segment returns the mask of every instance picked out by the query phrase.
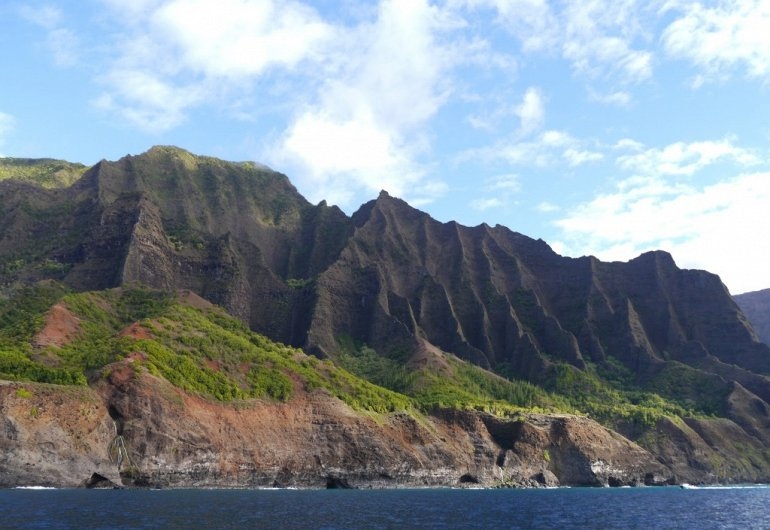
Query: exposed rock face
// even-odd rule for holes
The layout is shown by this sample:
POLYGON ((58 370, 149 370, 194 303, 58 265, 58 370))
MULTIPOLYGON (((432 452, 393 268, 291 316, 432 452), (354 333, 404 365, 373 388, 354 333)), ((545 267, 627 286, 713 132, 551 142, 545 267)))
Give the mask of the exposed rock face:
POLYGON ((735 295, 734 299, 751 323, 759 338, 766 344, 770 344, 770 289, 763 290, 735 295))
POLYGON ((733 380, 732 365, 762 375, 762 381, 737 378, 740 383, 767 400, 766 376, 770 375, 770 347, 761 344, 718 277, 703 271, 679 270, 669 254, 651 251, 627 263, 603 263, 592 257, 573 259, 556 255, 547 244, 500 227, 442 224, 384 192, 349 218, 337 208, 306 203, 284 176, 251 163, 229 163, 167 147, 156 147, 144 154, 94 165, 74 187, 53 192, 20 182, 0 181, 0 257, 4 263, 0 278, 5 285, 48 277, 58 278, 79 290, 101 289, 138 281, 162 289, 189 289, 222 306, 274 340, 334 356, 340 336, 347 336, 383 352, 415 348, 417 338, 482 366, 536 381, 552 362, 567 362, 579 368, 614 357, 643 378, 654 376, 667 361, 680 361, 733 380))
POLYGON ((135 376, 129 362, 123 362, 95 391, 82 389, 72 392, 36 384, 2 384, 0 398, 4 435, 0 437, 0 487, 18 485, 109 487, 116 485, 162 487, 271 487, 276 486, 345 487, 454 486, 470 483, 486 486, 627 485, 662 483, 672 480, 672 474, 647 451, 590 420, 572 416, 532 415, 508 421, 473 412, 441 411, 420 420, 404 413, 375 418, 355 413, 339 401, 323 393, 301 394, 287 404, 255 402, 237 407, 209 402, 189 395, 150 375, 135 376), (108 447, 117 434, 122 436, 129 454, 120 471, 108 457, 108 447))
POLYGON ((637 373, 653 375, 665 360, 689 361, 694 354, 712 358, 715 363, 735 364, 762 374, 770 374, 770 348, 758 343, 749 326, 718 277, 702 271, 679 270, 668 253, 649 252, 628 263, 603 263, 592 257, 573 259, 557 255, 544 243, 499 227, 478 226, 471 229, 454 223, 442 224, 384 193, 353 215, 356 230, 337 261, 318 278, 318 298, 310 332, 310 344, 334 352, 335 337, 345 333, 386 352, 397 336, 407 342, 416 335, 443 349, 487 368, 508 364, 516 375, 534 379, 551 360, 566 362, 582 368, 587 360, 601 362, 612 355, 637 373))
MULTIPOLYGON (((621 365, 642 385, 686 367, 689 379, 667 391, 682 399, 710 397, 722 419, 661 423, 649 432, 625 431, 649 449, 679 477, 695 483, 719 477, 722 467, 735 470, 729 480, 769 479, 767 453, 770 443, 770 346, 762 343, 718 277, 705 271, 680 270, 666 252, 649 252, 627 263, 604 263, 592 257, 568 258, 557 255, 547 244, 498 226, 465 227, 455 223, 441 223, 384 192, 349 218, 336 207, 309 204, 283 175, 250 163, 230 163, 159 146, 142 155, 96 164, 72 187, 53 191, 24 182, 0 180, 0 290, 52 277, 77 290, 97 290, 138 282, 166 290, 187 289, 223 307, 272 339, 303 348, 320 356, 337 356, 342 337, 403 359, 434 347, 509 376, 542 382, 558 362, 578 367, 621 365)), ((501 427, 478 414, 439 416, 431 430, 402 418, 390 418, 386 427, 355 415, 330 398, 309 395, 289 406, 259 405, 248 412, 212 405, 143 380, 100 387, 99 406, 112 413, 139 460, 142 480, 170 484, 282 484, 294 475, 303 484, 325 484, 345 470, 347 483, 369 482, 382 474, 384 482, 439 484, 501 481, 580 484, 657 482, 668 479, 664 468, 648 465, 637 451, 591 422, 590 435, 581 430, 588 420, 543 417, 501 427), (296 454, 283 453, 278 432, 291 433, 296 454), (274 433, 264 452, 256 433, 274 433), (169 470, 165 478, 152 477, 152 467, 169 470), (636 461, 619 460, 618 453, 640 456, 636 461)), ((32 404, 2 386, 4 464, 21 483, 45 470, 56 484, 77 484, 97 472, 113 482, 115 477, 91 460, 115 436, 109 413, 71 428, 65 413, 54 412, 49 424, 32 421, 23 411, 34 405, 43 416, 67 394, 32 404), (66 474, 45 462, 42 450, 56 444, 48 454, 66 474), (49 427, 58 432, 54 442, 43 441, 49 427)), ((39 338, 77 333, 77 324, 59 313, 60 330, 46 330, 39 338)))
POLYGON ((353 230, 349 220, 337 207, 313 206, 298 194, 285 176, 250 163, 235 164, 193 155, 179 149, 158 147, 138 157, 128 156, 115 163, 103 161, 86 172, 82 179, 69 189, 51 191, 16 181, 0 181, 0 262, 0 284, 8 285, 44 278, 56 278, 79 290, 99 290, 137 281, 162 289, 190 289, 211 301, 223 306, 258 330, 281 342, 297 345, 305 343, 314 296, 310 280, 331 264, 353 230))
POLYGON ((95 473, 119 484, 120 478, 117 470, 107 457, 107 449, 115 434, 113 423, 106 411, 104 403, 91 389, 76 387, 61 387, 31 383, 11 383, 0 381, 0 487, 31 485, 66 487, 76 487, 95 473))

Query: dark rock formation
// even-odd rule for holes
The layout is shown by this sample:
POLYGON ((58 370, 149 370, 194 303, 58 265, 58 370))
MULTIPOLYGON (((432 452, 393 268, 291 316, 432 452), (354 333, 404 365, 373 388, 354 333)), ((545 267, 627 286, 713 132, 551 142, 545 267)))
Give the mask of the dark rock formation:
POLYGON ((308 344, 333 354, 336 337, 345 333, 381 351, 401 347, 417 337, 489 369, 505 365, 513 375, 535 380, 551 362, 566 362, 583 369, 586 361, 601 362, 612 356, 643 377, 653 376, 666 360, 689 362, 694 357, 708 357, 716 363, 734 364, 765 375, 770 374, 770 349, 759 343, 719 278, 704 271, 679 270, 669 254, 651 251, 627 263, 603 263, 592 257, 573 259, 556 255, 545 242, 530 239, 500 226, 492 228, 485 225, 469 228, 454 223, 442 224, 383 192, 377 200, 362 207, 353 217, 356 230, 336 262, 318 277, 317 301, 308 344))
POLYGON ((103 476, 98 473, 93 473, 90 477, 82 482, 81 486, 87 489, 118 489, 122 487, 113 482, 109 479, 103 476))
MULTIPOLYGON (((453 222, 442 224, 384 192, 349 218, 335 207, 307 204, 284 176, 251 163, 229 163, 167 147, 156 147, 144 154, 95 165, 73 187, 54 192, 17 182, 0 182, 0 257, 4 264, 0 279, 6 286, 52 276, 79 290, 96 290, 136 282, 167 290, 189 289, 222 306, 274 340, 335 356, 341 335, 385 353, 413 349, 418 338, 479 365, 535 381, 555 362, 565 362, 582 369, 587 361, 600 363, 612 356, 644 379, 654 376, 667 361, 678 361, 723 375, 726 366, 736 366, 762 376, 770 375, 770 347, 761 343, 718 277, 704 271, 679 270, 668 253, 649 252, 627 263, 604 263, 590 256, 576 259, 556 255, 547 244, 498 226, 465 227, 453 222)), ((754 391, 764 384, 745 385, 754 391)))
POLYGON ((734 299, 748 319, 750 321, 760 340, 767 344, 770 344, 770 288, 758 291, 745 293, 739 295, 735 295, 734 299))
POLYGON ((65 388, 32 383, 11 383, 0 380, 0 487, 37 486, 73 487, 84 486, 95 473, 117 484, 122 483, 118 471, 108 460, 107 448, 115 434, 115 429, 102 400, 89 388, 65 388))
POLYGON ((672 474, 647 451, 590 420, 573 416, 526 415, 516 420, 503 420, 477 412, 441 411, 434 416, 394 414, 377 419, 358 414, 324 392, 302 393, 286 404, 258 402, 239 407, 214 403, 183 393, 163 380, 145 374, 137 378, 126 360, 95 390, 83 389, 73 392, 33 383, 23 384, 29 396, 18 397, 19 384, 0 385, 0 410, 10 436, 0 437, 0 487, 22 485, 113 487, 117 484, 141 487, 311 487, 324 488, 481 485, 485 486, 632 485, 673 480, 672 474), (118 468, 107 452, 118 431, 124 440, 130 457, 118 468), (121 428, 113 426, 117 417, 121 428))
MULTIPOLYGON (((8 290, 43 279, 56 279, 77 290, 98 290, 137 282, 165 290, 188 289, 223 307, 268 337, 320 356, 338 356, 342 340, 371 347, 383 355, 407 361, 418 347, 434 347, 506 376, 545 384, 557 366, 623 368, 639 388, 649 384, 672 399, 700 404, 721 419, 659 422, 653 431, 630 426, 620 430, 654 452, 665 467, 650 464, 644 451, 587 419, 548 416, 499 425, 480 414, 448 413, 438 417, 434 432, 397 416, 385 428, 352 416, 335 401, 312 395, 288 408, 257 407, 248 414, 179 396, 186 408, 176 408, 148 381, 102 387, 98 404, 123 418, 123 432, 142 461, 133 482, 152 484, 324 485, 339 479, 348 483, 419 484, 508 481, 520 484, 624 484, 668 481, 667 468, 691 482, 710 480, 731 468, 730 480, 770 479, 765 454, 770 446, 770 346, 762 343, 718 277, 705 271, 679 269, 667 252, 648 252, 626 263, 604 263, 592 257, 560 257, 545 243, 497 226, 440 223, 385 192, 349 217, 335 207, 308 204, 283 175, 252 163, 229 163, 168 147, 157 147, 141 155, 94 165, 70 188, 51 190, 26 182, 0 180, 0 289, 8 290), (272 433, 281 424, 281 441, 266 442, 253 433, 272 433), (283 451, 283 433, 289 433, 291 451, 283 451), (162 477, 151 474, 152 468, 172 470, 162 477), (619 454, 634 456, 632 461, 617 461, 619 454)), ((53 413, 51 424, 62 431, 51 443, 33 421, 21 425, 23 403, 5 393, 2 407, 17 407, 3 415, 0 461, 5 484, 18 484, 49 473, 51 483, 76 485, 94 473, 115 479, 88 457, 111 442, 115 428, 104 410, 70 432, 63 413, 53 413)), ((55 406, 41 400, 38 412, 55 406)))

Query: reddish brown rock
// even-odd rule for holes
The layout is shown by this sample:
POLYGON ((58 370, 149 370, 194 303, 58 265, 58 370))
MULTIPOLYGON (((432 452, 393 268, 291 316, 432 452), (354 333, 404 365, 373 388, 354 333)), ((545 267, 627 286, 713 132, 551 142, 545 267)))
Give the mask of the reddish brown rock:
POLYGON ((137 375, 129 360, 113 366, 109 377, 94 389, 11 383, 0 384, 0 417, 3 423, 0 447, 0 486, 33 485, 78 486, 95 473, 119 485, 162 487, 264 487, 283 486, 322 487, 333 484, 357 487, 456 486, 469 483, 487 486, 599 485, 642 484, 650 475, 668 479, 667 470, 646 451, 588 419, 571 416, 532 415, 508 421, 477 412, 439 411, 434 416, 400 413, 388 415, 359 414, 325 392, 301 393, 287 403, 252 401, 228 406, 185 394, 164 381, 147 374, 137 375), (128 450, 119 470, 109 456, 117 435, 128 450))

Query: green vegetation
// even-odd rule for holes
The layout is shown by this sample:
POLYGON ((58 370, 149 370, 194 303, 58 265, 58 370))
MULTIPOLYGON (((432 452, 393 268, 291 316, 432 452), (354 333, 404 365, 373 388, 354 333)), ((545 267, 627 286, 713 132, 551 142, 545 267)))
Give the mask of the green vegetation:
POLYGON ((33 336, 42 325, 44 313, 66 292, 64 287, 52 282, 43 282, 33 286, 22 289, 11 298, 4 300, 0 298, 0 350, 14 347, 19 347, 30 342, 33 336))
POLYGON ((412 409, 413 403, 409 398, 361 379, 327 361, 308 356, 299 350, 275 343, 251 331, 240 321, 218 308, 196 309, 181 302, 166 293, 137 286, 92 293, 66 293, 60 285, 49 282, 20 292, 0 305, 0 378, 44 382, 68 385, 85 385, 88 379, 106 374, 104 366, 132 355, 134 368, 164 378, 181 389, 222 401, 262 398, 283 401, 290 400, 298 384, 308 390, 322 389, 358 409, 384 413, 412 409), (35 347, 33 338, 43 328, 48 309, 59 301, 78 321, 80 330, 69 343, 62 346, 35 347))
POLYGON ((651 391, 681 403, 683 407, 708 415, 723 416, 727 396, 730 391, 730 385, 722 378, 714 374, 709 374, 675 361, 669 361, 666 366, 645 386, 651 391), (710 388, 708 392, 703 391, 710 388))
POLYGON ((286 284, 293 289, 300 290, 312 284, 314 280, 312 278, 302 279, 290 278, 286 280, 286 284))
POLYGON ((552 368, 545 386, 554 393, 560 395, 571 408, 587 414, 605 425, 613 428, 628 427, 642 428, 651 426, 664 417, 680 417, 704 415, 709 412, 701 408, 690 407, 676 399, 667 399, 644 386, 629 380, 624 376, 620 379, 608 380, 597 375, 597 367, 590 367, 585 372, 567 364, 558 364, 552 368))
POLYGON ((135 372, 145 372, 161 377, 183 390, 221 401, 256 399, 289 401, 298 389, 326 391, 356 409, 385 413, 400 410, 446 408, 483 410, 498 415, 514 416, 524 411, 558 411, 584 413, 610 427, 643 430, 663 418, 718 414, 727 389, 712 377, 674 361, 644 385, 635 381, 630 371, 612 357, 599 366, 591 365, 584 372, 568 364, 556 364, 548 371, 543 387, 497 375, 447 354, 437 353, 417 368, 408 364, 408 356, 397 351, 387 356, 345 337, 340 339, 342 351, 334 362, 306 355, 299 350, 278 344, 249 330, 246 325, 219 308, 199 309, 189 306, 167 293, 138 286, 87 293, 69 293, 58 283, 49 281, 19 291, 13 297, 0 301, 0 378, 70 385, 85 385, 87 381, 109 373, 104 367, 131 355, 135 372), (62 346, 35 346, 35 337, 44 325, 49 309, 59 302, 78 323, 77 332, 62 346), (699 389, 706 387, 717 389, 705 398, 699 389))
POLYGON ((446 357, 451 370, 444 374, 438 374, 428 371, 423 372, 414 389, 416 399, 424 405, 455 408, 473 408, 497 414, 512 414, 527 410, 564 410, 563 404, 558 398, 527 382, 514 380, 508 380, 495 375, 476 366, 453 357, 446 357))
POLYGON ((51 367, 32 360, 27 356, 19 351, 0 349, 0 379, 15 380, 23 380, 65 385, 82 384, 86 384, 86 379, 83 374, 68 369, 51 367))
POLYGON ((18 398, 23 399, 27 399, 31 398, 33 394, 28 390, 23 387, 19 387, 15 392, 15 396, 18 398))
POLYGON ((408 369, 401 363, 391 358, 379 355, 376 351, 366 346, 362 346, 358 349, 348 348, 348 352, 342 353, 337 360, 340 365, 354 374, 377 385, 384 387, 399 393, 406 394, 412 390, 418 376, 417 372, 408 369))
POLYGON ((563 404, 558 398, 527 382, 508 380, 452 356, 447 355, 442 358, 446 365, 441 372, 429 369, 410 369, 401 360, 383 356, 367 346, 354 348, 351 341, 342 339, 346 351, 338 357, 338 362, 357 376, 394 391, 412 397, 417 405, 424 409, 441 408, 475 409, 501 415, 511 415, 525 410, 562 408, 563 404))
POLYGON ((46 188, 57 188, 68 187, 81 177, 87 169, 84 165, 59 160, 45 159, 0 158, 0 180, 13 179, 31 182, 46 188))

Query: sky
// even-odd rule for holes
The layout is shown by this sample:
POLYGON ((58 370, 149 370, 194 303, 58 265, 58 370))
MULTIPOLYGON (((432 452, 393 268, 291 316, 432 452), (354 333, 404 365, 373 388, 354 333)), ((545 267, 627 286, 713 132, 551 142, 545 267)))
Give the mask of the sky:
POLYGON ((153 145, 175 145, 192 152, 233 161, 257 161, 285 174, 309 201, 336 204, 349 214, 384 189, 443 222, 500 225, 544 241, 565 256, 593 255, 605 261, 625 261, 651 249, 667 250, 681 268, 705 269, 719 275, 733 294, 770 288, 770 221, 770 0, 443 0, 134 0, 0 1, 0 156, 59 158, 88 165, 146 151, 153 145))

